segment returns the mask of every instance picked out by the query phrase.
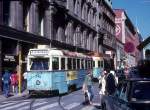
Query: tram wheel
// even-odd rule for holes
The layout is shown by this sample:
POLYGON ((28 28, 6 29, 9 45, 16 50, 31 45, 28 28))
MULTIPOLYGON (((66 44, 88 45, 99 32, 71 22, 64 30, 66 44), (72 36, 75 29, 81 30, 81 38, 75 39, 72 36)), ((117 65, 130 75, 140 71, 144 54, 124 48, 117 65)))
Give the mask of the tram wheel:
POLYGON ((69 88, 69 93, 75 91, 76 89, 76 85, 74 84, 75 85, 70 85, 69 88))

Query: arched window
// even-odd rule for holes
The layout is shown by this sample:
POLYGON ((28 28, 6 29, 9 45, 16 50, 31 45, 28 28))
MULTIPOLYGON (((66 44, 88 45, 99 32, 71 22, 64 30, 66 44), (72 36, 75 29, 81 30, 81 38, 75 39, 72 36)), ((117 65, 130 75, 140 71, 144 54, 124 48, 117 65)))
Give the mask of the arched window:
POLYGON ((77 26, 75 31, 74 34, 74 45, 79 46, 81 46, 81 27, 79 26, 77 26))
POLYGON ((65 30, 66 42, 66 43, 70 44, 73 40, 73 36, 72 38, 73 32, 73 24, 70 20, 70 22, 68 22, 68 24, 65 30))
POLYGON ((75 5, 75 9, 74 10, 75 14, 79 16, 80 18, 81 16, 81 0, 76 0, 75 5))
POLYGON ((94 13, 93 18, 93 25, 95 28, 96 24, 96 17, 97 17, 96 13, 94 13))
POLYGON ((80 2, 77 0, 76 0, 75 4, 75 8, 74 11, 76 15, 79 15, 80 11, 80 2))
POLYGON ((58 27, 56 38, 56 40, 64 42, 65 41, 66 41, 64 33, 64 31, 63 27, 59 26, 61 27, 58 27))
POLYGON ((90 38, 90 34, 87 34, 87 49, 90 50, 90 41, 91 43, 90 38))
POLYGON ((73 12, 74 6, 73 0, 67 0, 67 9, 68 9, 73 12))
POLYGON ((86 5, 85 2, 82 8, 82 16, 81 14, 82 19, 85 19, 86 5))
POLYGON ((88 14, 88 23, 91 24, 92 18, 92 9, 89 9, 88 14))
POLYGON ((89 36, 89 49, 92 50, 93 48, 93 33, 90 33, 89 36))
POLYGON ((87 35, 87 30, 85 30, 83 31, 82 40, 82 47, 85 48, 86 48, 87 43, 86 42, 87 37, 86 39, 87 35))

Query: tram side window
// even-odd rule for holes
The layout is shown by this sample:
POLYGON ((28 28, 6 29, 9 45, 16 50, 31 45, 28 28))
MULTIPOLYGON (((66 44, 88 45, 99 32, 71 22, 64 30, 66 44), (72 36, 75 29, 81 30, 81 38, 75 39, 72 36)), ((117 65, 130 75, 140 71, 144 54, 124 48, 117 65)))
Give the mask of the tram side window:
POLYGON ((65 58, 61 58, 61 69, 64 70, 65 70, 65 58))
POLYGON ((101 63, 101 67, 105 67, 104 66, 103 64, 104 64, 102 60, 101 63))
POLYGON ((91 68, 91 64, 89 59, 88 61, 88 66, 89 70, 91 68))
POLYGON ((84 69, 84 59, 81 59, 81 69, 84 69))
POLYGON ((68 69, 72 69, 72 59, 70 58, 68 58, 68 69))
POLYGON ((89 68, 88 67, 88 62, 89 61, 85 60, 85 69, 89 68))
POLYGON ((77 69, 80 69, 80 59, 77 59, 77 69))
POLYGON ((93 61, 93 67, 95 67, 95 61, 93 61))
POLYGON ((48 65, 49 59, 47 58, 33 58, 35 59, 31 59, 31 68, 29 69, 34 70, 48 70, 48 65))
POLYGON ((58 70, 59 68, 59 58, 57 57, 53 57, 52 60, 52 69, 54 70, 58 70))
POLYGON ((98 67, 102 66, 101 65, 101 62, 99 60, 98 62, 98 67))
POLYGON ((93 65, 93 61, 91 59, 90 62, 90 66, 92 70, 93 65))
POLYGON ((73 59, 73 69, 76 69, 76 59, 73 59))

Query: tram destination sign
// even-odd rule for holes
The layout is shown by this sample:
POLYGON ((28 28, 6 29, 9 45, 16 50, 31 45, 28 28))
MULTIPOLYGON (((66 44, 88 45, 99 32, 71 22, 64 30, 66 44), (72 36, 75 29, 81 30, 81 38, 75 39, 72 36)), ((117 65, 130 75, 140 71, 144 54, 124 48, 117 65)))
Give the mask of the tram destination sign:
POLYGON ((39 56, 44 55, 48 55, 48 50, 45 50, 41 49, 39 50, 30 50, 30 55, 41 55, 39 56))

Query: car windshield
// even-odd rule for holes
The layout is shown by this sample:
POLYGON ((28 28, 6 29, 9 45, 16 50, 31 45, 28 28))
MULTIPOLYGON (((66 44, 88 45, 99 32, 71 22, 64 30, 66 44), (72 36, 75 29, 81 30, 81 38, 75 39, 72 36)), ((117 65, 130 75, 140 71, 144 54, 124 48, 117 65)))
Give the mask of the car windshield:
POLYGON ((149 99, 150 101, 150 93, 149 95, 150 91, 150 81, 145 81, 147 82, 143 81, 145 82, 137 82, 133 84, 133 88, 132 97, 133 98, 140 100, 147 99, 145 100, 149 99))

